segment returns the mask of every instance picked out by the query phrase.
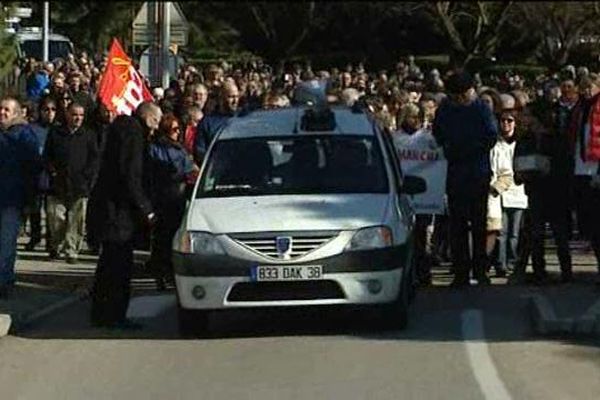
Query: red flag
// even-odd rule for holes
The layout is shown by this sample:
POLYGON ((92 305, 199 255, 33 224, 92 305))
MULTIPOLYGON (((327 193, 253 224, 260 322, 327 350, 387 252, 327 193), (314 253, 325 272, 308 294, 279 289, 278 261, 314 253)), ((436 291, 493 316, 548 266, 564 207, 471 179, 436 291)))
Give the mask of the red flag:
POLYGON ((141 75, 134 67, 131 60, 124 51, 116 38, 113 38, 110 49, 106 68, 100 82, 98 94, 100 100, 109 110, 114 112, 118 115, 126 114, 130 116, 143 101, 152 101, 153 98, 141 75))

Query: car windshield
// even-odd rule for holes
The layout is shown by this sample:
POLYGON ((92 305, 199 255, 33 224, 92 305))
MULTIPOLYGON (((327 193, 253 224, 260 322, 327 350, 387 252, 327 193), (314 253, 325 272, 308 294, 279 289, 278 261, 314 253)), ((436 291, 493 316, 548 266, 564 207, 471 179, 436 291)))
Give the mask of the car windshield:
POLYGON ((197 198, 212 197, 250 196, 288 194, 372 193, 386 193, 388 189, 388 182, 380 148, 372 137, 352 135, 340 136, 310 135, 296 138, 254 138, 225 140, 215 143, 197 191, 197 198))

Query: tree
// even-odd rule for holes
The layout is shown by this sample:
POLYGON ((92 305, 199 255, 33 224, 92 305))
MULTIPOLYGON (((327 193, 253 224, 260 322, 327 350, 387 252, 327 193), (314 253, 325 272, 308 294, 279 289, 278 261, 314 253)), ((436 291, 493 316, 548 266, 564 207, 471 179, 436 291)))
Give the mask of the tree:
MULTIPOLYGON (((54 31, 65 34, 73 40, 76 46, 94 52, 101 52, 107 49, 112 37, 118 37, 126 42, 131 24, 136 13, 144 2, 139 1, 117 2, 99 2, 71 0, 56 2, 51 2, 50 8, 51 14, 51 26, 54 31)), ((31 5, 33 12, 31 22, 40 26, 43 7, 43 2, 33 3, 31 5)))
POLYGON ((483 1, 471 2, 464 2, 437 1, 425 4, 435 23, 447 37, 450 45, 450 61, 453 67, 462 67, 466 66, 477 57, 489 58, 493 56, 509 17, 509 11, 515 2, 487 2, 483 1))
MULTIPOLYGON (((239 37, 242 47, 259 53, 272 60, 287 57, 295 53, 312 31, 322 20, 316 12, 318 5, 315 1, 309 2, 288 3, 278 2, 273 3, 263 2, 244 2, 232 4, 214 3, 209 12, 214 16, 225 21, 239 33, 239 37)), ((197 11, 189 15, 193 19, 198 19, 197 11)))
POLYGON ((526 34, 535 36, 539 42, 537 53, 538 58, 547 65, 557 68, 567 63, 570 54, 585 36, 596 35, 600 33, 597 21, 600 16, 600 2, 521 2, 515 10, 521 17, 521 31, 526 34))
POLYGON ((5 30, 6 26, 5 20, 8 15, 10 9, 7 7, 0 7, 0 87, 4 92, 10 84, 12 84, 11 78, 13 77, 14 69, 14 64, 17 58, 13 34, 7 34, 5 30))

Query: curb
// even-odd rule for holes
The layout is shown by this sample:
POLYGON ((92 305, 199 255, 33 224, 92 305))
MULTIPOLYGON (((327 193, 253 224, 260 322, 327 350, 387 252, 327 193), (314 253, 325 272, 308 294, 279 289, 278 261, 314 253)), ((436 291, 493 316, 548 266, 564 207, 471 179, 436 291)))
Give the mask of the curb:
POLYGON ((88 297, 88 293, 85 292, 80 294, 67 297, 51 304, 45 307, 23 316, 12 316, 9 314, 0 314, 0 339, 10 333, 14 334, 45 317, 59 310, 69 306, 88 297))
POLYGON ((8 314, 0 314, 0 338, 1 338, 7 335, 9 331, 11 326, 12 320, 11 316, 8 314))
POLYGON ((536 294, 529 297, 529 301, 528 306, 534 327, 536 332, 543 335, 558 334, 569 334, 575 336, 587 336, 600 337, 600 300, 591 306, 584 314, 577 318, 558 318, 553 307, 549 301, 544 295, 536 294))

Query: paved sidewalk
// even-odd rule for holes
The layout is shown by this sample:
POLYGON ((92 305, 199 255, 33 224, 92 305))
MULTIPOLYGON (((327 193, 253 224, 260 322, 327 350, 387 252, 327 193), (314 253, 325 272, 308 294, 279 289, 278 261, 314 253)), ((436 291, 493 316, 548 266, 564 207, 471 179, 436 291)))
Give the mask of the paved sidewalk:
POLYGON ((16 267, 17 283, 10 299, 0 300, 0 337, 17 330, 47 315, 71 304, 86 296, 93 277, 95 266, 95 257, 89 256, 84 256, 80 265, 69 265, 63 260, 49 261, 46 253, 41 251, 25 252, 20 244, 16 267))
MULTIPOLYGON (((76 265, 67 264, 64 259, 50 260, 42 245, 30 252, 24 250, 24 239, 19 239, 18 256, 16 264, 17 283, 10 299, 6 300, 0 300, 0 338, 11 332, 15 332, 34 322, 75 302, 88 297, 92 287, 97 260, 97 256, 84 251, 76 265)), ((143 262, 148 255, 142 252, 136 252, 136 263, 143 262)), ((135 272, 139 275, 144 273, 138 265, 135 272)))
POLYGON ((67 291, 51 287, 33 284, 18 282, 10 299, 6 300, 0 300, 0 337, 4 336, 10 332, 17 330, 26 325, 46 315, 63 307, 73 303, 80 298, 76 295, 67 291))
POLYGON ((569 284, 559 284, 560 272, 558 261, 555 255, 547 256, 547 269, 555 282, 541 287, 530 286, 531 295, 529 305, 529 309, 534 327, 539 334, 552 336, 587 337, 600 338, 600 287, 594 284, 595 279, 598 273, 596 260, 592 252, 583 251, 581 247, 572 244, 572 251, 574 278, 574 282, 569 284))

